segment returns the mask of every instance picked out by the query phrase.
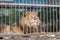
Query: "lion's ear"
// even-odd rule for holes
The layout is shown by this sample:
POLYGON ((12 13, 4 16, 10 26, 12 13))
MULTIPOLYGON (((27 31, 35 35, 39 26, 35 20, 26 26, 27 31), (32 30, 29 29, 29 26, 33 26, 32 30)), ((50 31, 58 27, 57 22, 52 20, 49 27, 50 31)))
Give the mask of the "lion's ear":
POLYGON ((24 13, 24 17, 25 16, 29 15, 29 11, 27 11, 24 13))

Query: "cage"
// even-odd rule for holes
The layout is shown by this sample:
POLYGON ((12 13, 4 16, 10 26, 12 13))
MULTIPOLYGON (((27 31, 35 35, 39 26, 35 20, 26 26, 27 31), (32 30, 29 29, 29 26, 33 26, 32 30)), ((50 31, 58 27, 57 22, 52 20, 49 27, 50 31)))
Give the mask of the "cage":
POLYGON ((60 36, 60 15, 59 17, 60 13, 60 7, 59 3, 60 5, 60 0, 16 0, 12 2, 7 2, 3 1, 5 2, 1 1, 0 4, 0 37, 16 37, 14 36, 23 37, 53 37, 60 36))

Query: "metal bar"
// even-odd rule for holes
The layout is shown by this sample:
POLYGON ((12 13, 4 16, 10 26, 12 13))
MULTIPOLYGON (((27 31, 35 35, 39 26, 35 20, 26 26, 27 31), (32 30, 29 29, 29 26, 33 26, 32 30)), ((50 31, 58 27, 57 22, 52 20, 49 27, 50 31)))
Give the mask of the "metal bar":
POLYGON ((24 4, 12 3, 0 3, 0 5, 8 5, 19 6, 17 5, 22 6, 31 6, 42 7, 40 6, 49 7, 60 7, 60 5, 52 5, 40 4, 24 4))
POLYGON ((47 12, 47 16, 46 14, 47 18, 47 32, 48 34, 48 29, 49 31, 48 26, 48 7, 46 8, 47 12))
POLYGON ((59 17, 58 15, 59 19, 59 33, 60 31, 60 6, 59 9, 59 17))
POLYGON ((50 10, 50 33, 51 31, 51 6, 49 10, 50 10))
POLYGON ((54 32, 54 26, 55 28, 54 23, 54 6, 53 9, 53 34, 54 32))
MULTIPOLYGON (((45 7, 43 7, 43 24, 45 24, 45 7)), ((45 27, 44 25, 44 29, 41 30, 44 30, 45 33, 45 27)))
MULTIPOLYGON (((23 24, 22 29, 23 27, 23 32, 27 31, 25 30, 25 26, 23 24)), ((24 17, 24 11, 22 16, 24 17)), ((21 7, 24 9, 24 6, 21 7)), ((21 1, 24 2, 23 0, 21 1)))
MULTIPOLYGON (((39 30, 37 26, 36 34, 37 33, 39 33, 38 30, 39 30)), ((38 11, 38 7, 37 6, 35 10, 38 11)), ((36 4, 39 2, 36 0, 36 4)), ((35 7, 34 6, 34 8, 35 8, 35 7)))
MULTIPOLYGON (((0 37, 8 37, 12 36, 10 37, 21 36, 19 37, 28 36, 40 36, 41 34, 41 33, 29 34, 4 34, 0 33, 0 37)), ((57 36, 55 37, 60 36, 60 32, 55 33, 57 34, 54 33, 56 32, 50 34, 56 34, 54 35, 57 36)), ((50 33, 51 32, 47 33, 46 34, 46 35, 50 33)))
MULTIPOLYGON (((3 18, 1 18, 1 27, 2 29, 3 19, 3 18)), ((1 10, 3 7, 4 6, 1 6, 1 10)), ((1 28, 0 30, 2 30, 1 28)))
MULTIPOLYGON (((30 28, 30 33, 28 34, 32 34, 31 33, 33 30, 34 29, 30 28), (32 31, 31 32, 31 30, 32 30, 32 31)), ((29 10, 31 11, 31 5, 29 10)), ((31 2, 30 1, 30 3, 31 3, 31 2)))

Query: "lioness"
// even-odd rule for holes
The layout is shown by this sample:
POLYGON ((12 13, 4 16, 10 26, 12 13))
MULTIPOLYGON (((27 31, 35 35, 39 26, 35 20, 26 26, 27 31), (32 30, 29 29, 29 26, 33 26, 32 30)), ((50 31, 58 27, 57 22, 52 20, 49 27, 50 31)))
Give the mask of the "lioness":
MULTIPOLYGON (((22 30, 19 28, 18 27, 16 24, 14 25, 10 25, 12 26, 6 25, 1 27, 1 30, 0 30, 2 34, 24 34, 22 30)), ((0 37, 0 38, 4 39, 3 38, 9 39, 7 38, 13 38, 11 37, 0 37)))
POLYGON ((2 26, 1 29, 1 33, 10 33, 8 34, 12 33, 17 34, 22 34, 23 32, 24 31, 20 30, 20 27, 19 29, 17 25, 10 25, 12 26, 6 25, 6 26, 2 26))
POLYGON ((19 28, 17 24, 13 24, 15 25, 11 25, 11 31, 16 34, 24 34, 22 30, 19 28))
POLYGON ((10 33, 10 26, 9 25, 5 25, 1 27, 1 33, 10 33))
MULTIPOLYGON (((38 16, 38 12, 32 11, 26 11, 22 17, 21 16, 20 22, 19 22, 22 27, 26 28, 30 27, 29 28, 32 28, 38 31, 38 27, 40 26, 41 22, 41 21, 38 16)), ((28 29, 28 30, 29 30, 30 29, 28 29)))

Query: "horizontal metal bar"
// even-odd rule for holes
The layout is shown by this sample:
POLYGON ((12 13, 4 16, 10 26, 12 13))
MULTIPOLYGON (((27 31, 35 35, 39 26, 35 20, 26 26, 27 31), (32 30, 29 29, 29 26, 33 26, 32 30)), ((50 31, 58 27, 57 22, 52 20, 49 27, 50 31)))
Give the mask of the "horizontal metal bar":
POLYGON ((60 7, 60 5, 53 5, 41 4, 27 4, 15 3, 0 3, 0 5, 8 5, 19 6, 31 6, 42 7, 40 6, 49 7, 60 7))
MULTIPOLYGON (((27 36, 40 36, 42 33, 37 33, 25 34, 4 34, 0 33, 0 37, 7 37, 11 36, 9 37, 20 36, 20 37, 27 36)), ((48 35, 46 34, 50 34, 49 33, 57 35, 57 36, 55 37, 60 36, 60 32, 54 33, 56 32, 52 33, 50 32, 48 33, 44 33, 44 34, 48 35)))
POLYGON ((10 37, 17 36, 31 36, 36 35, 36 36, 40 35, 40 33, 32 34, 1 34, 0 32, 0 37, 7 37, 12 36, 10 37))
POLYGON ((14 1, 12 0, 0 0, 1 1, 14 1))

